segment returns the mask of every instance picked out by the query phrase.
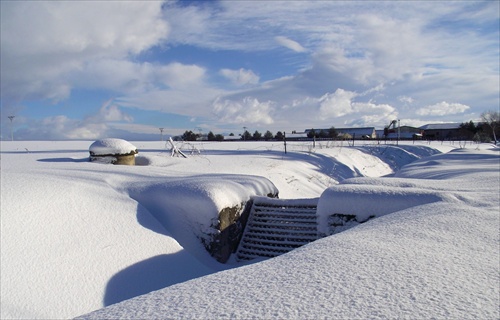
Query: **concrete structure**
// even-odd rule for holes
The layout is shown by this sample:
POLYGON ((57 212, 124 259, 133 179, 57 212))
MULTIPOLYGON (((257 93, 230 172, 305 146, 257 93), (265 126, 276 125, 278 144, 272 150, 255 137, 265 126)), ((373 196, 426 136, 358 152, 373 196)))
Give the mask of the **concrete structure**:
POLYGON ((110 138, 95 141, 89 148, 90 158, 90 162, 96 162, 109 164, 124 165, 135 165, 135 157, 138 152, 137 148, 133 145, 125 140, 119 139, 110 138))

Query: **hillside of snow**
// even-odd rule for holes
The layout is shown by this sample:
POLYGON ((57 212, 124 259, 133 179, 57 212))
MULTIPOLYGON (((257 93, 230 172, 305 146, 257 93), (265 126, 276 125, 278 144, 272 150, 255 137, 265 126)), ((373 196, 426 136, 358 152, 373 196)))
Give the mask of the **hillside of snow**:
POLYGON ((135 166, 115 166, 88 162, 88 149, 93 141, 43 142, 1 142, 1 318, 65 318, 78 316, 106 306, 111 306, 87 316, 93 318, 156 318, 166 315, 173 318, 270 317, 289 318, 346 316, 350 317, 455 316, 498 316, 498 220, 499 152, 490 145, 469 145, 464 151, 440 142, 392 145, 366 143, 357 145, 301 142, 288 143, 286 155, 282 143, 274 142, 187 143, 178 145, 189 158, 172 157, 168 146, 161 142, 132 142, 139 150, 135 166), (380 201, 373 206, 382 208, 379 217, 357 227, 310 244, 280 257, 244 266, 240 263, 220 264, 207 254, 199 240, 209 229, 220 208, 237 205, 255 195, 264 195, 279 191, 280 198, 288 199, 338 196, 337 187, 351 197, 356 193, 358 185, 369 197, 355 200, 358 209, 370 206, 366 199, 381 199, 376 195, 395 193, 416 198, 434 195, 434 201, 413 201, 412 205, 388 211, 380 201))

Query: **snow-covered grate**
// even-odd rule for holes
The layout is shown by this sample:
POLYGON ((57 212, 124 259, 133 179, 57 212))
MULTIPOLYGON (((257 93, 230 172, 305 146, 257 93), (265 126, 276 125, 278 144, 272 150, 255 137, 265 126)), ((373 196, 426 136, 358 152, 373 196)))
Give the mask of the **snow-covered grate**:
POLYGON ((274 257, 288 252, 303 245, 318 239, 316 209, 318 199, 285 200, 264 198, 255 198, 249 216, 249 218, 236 254, 237 260, 248 260, 260 257, 274 257))

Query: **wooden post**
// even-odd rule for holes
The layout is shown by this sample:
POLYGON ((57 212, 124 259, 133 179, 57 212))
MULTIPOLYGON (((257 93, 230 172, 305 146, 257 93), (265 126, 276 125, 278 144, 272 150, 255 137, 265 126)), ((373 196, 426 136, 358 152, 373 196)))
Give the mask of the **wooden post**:
POLYGON ((286 133, 284 130, 284 137, 283 135, 284 139, 284 146, 285 154, 287 154, 286 139, 286 133))

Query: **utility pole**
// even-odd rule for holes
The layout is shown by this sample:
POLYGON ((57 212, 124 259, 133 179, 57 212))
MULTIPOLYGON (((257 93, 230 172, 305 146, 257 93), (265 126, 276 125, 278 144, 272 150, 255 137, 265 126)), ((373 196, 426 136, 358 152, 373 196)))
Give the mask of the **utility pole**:
POLYGON ((400 119, 396 120, 398 121, 398 134, 397 141, 397 145, 399 145, 400 135, 400 119))
POLYGON ((9 119, 11 124, 11 141, 13 141, 13 118, 14 120, 15 116, 8 116, 9 119))
POLYGON ((163 132, 164 128, 159 128, 161 135, 161 140, 163 143, 163 132))

